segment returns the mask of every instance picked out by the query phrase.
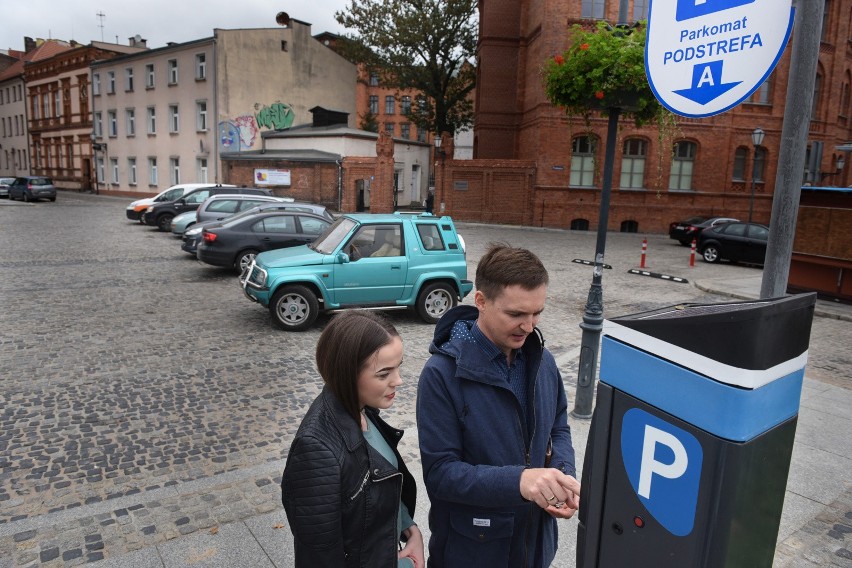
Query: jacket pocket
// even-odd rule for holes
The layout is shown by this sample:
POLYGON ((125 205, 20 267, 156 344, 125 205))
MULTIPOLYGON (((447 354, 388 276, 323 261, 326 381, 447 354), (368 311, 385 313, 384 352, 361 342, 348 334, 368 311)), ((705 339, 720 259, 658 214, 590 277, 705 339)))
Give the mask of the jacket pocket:
POLYGON ((475 568, 480 567, 497 568, 509 566, 509 556, 514 526, 514 512, 493 512, 471 513, 453 512, 450 517, 450 528, 444 556, 446 568, 475 568))

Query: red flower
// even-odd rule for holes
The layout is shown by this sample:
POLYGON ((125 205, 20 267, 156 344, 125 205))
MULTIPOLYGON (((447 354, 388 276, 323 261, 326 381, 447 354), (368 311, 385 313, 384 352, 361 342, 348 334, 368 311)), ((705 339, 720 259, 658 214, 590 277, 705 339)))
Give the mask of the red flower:
POLYGON ((579 46, 579 48, 582 50, 588 50, 590 46, 589 45, 588 43, 584 43, 579 46))
POLYGON ((557 55, 553 57, 554 61, 557 65, 561 65, 564 63, 564 59, 561 55, 557 55))
POLYGON ((604 96, 605 96, 603 91, 598 91, 595 93, 595 97, 600 100, 604 98, 604 96))

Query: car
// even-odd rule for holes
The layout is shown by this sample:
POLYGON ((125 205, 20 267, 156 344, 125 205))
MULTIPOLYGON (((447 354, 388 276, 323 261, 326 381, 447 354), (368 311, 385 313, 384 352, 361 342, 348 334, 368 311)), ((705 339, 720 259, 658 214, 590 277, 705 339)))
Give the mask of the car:
POLYGON ((184 212, 173 218, 170 229, 175 236, 181 238, 187 229, 199 223, 214 220, 223 220, 230 217, 240 211, 252 208, 262 203, 293 201, 292 198, 284 197, 222 194, 212 196, 203 202, 197 210, 184 212))
POLYGON ((407 308, 415 310, 425 322, 435 323, 471 291, 474 284, 468 280, 465 250, 451 217, 438 217, 430 214, 410 215, 396 214, 343 214, 316 240, 308 245, 260 253, 239 277, 243 291, 248 299, 268 308, 276 326, 287 331, 304 331, 312 325, 321 311, 361 307, 389 309, 407 308))
POLYGON ((0 197, 9 197, 9 186, 13 183, 15 178, 11 177, 0 177, 0 197))
POLYGON ((172 186, 152 198, 145 198, 133 201, 126 208, 126 215, 127 219, 141 222, 141 218, 148 206, 154 203, 173 201, 178 199, 187 193, 196 189, 207 187, 236 187, 236 186, 224 184, 198 183, 186 183, 172 186))
POLYGON ((157 227, 161 231, 166 231, 170 229, 172 219, 177 215, 187 211, 196 210, 209 196, 226 193, 231 194, 272 195, 271 190, 254 188, 213 186, 193 190, 176 200, 151 204, 145 211, 142 218, 144 224, 157 227))
MULTIPOLYGON (((233 217, 227 219, 234 219, 251 215, 264 211, 295 211, 311 213, 318 215, 326 219, 330 222, 334 221, 335 217, 331 214, 325 206, 307 202, 285 201, 260 204, 252 208, 238 213, 233 217)), ((183 242, 181 248, 186 252, 196 257, 197 247, 202 237, 201 233, 203 228, 208 227, 220 226, 224 221, 207 221, 198 223, 187 229, 183 235, 183 242)))
POLYGON ((728 217, 707 217, 696 216, 680 222, 671 223, 669 227, 669 235, 671 239, 678 240, 683 246, 690 246, 693 240, 697 240, 698 236, 705 228, 715 226, 722 223, 738 222, 739 219, 728 217))
POLYGON ((308 213, 284 211, 269 211, 234 220, 227 220, 217 227, 206 227, 202 230, 201 239, 197 247, 197 257, 200 261, 216 266, 232 267, 239 273, 246 269, 260 252, 302 245, 312 242, 327 229, 331 223, 325 218, 308 213))
POLYGON ((16 178, 9 186, 9 199, 15 199, 20 198, 24 201, 31 201, 41 199, 47 199, 54 203, 56 199, 56 189, 51 178, 43 176, 24 176, 16 178))
POLYGON ((186 230, 196 225, 197 221, 196 211, 192 210, 177 215, 173 218, 170 227, 170 229, 175 237, 182 238, 186 230))
POLYGON ((697 246, 704 260, 709 263, 714 263, 725 260, 763 265, 766 253, 769 229, 766 225, 754 223, 731 222, 706 228, 700 233, 697 246))

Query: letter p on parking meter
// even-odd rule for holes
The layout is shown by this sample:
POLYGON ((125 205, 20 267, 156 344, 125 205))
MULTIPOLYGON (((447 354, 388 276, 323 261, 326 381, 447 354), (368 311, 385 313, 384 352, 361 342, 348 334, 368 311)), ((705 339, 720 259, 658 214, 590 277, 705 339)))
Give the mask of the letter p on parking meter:
POLYGON ((624 566, 753 568, 772 567, 793 443, 816 294, 804 294, 775 299, 723 304, 687 304, 606 320, 602 340, 599 388, 583 466, 577 549, 577 567, 620 568, 624 566))

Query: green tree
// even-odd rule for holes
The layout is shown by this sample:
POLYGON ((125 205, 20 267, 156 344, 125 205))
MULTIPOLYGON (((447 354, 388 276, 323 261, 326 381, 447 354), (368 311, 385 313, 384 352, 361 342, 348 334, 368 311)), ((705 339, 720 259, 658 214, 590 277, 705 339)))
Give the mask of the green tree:
POLYGON ((356 32, 339 45, 342 55, 357 63, 364 64, 369 71, 378 74, 382 85, 393 89, 419 91, 423 95, 406 115, 418 128, 433 132, 453 132, 465 129, 473 124, 473 105, 469 96, 475 85, 475 69, 471 62, 474 58, 478 34, 476 15, 477 0, 351 0, 346 9, 335 14, 337 21, 346 28, 356 32))
POLYGON ((361 116, 360 128, 366 131, 378 133, 379 128, 379 124, 377 119, 377 115, 369 111, 361 116))

